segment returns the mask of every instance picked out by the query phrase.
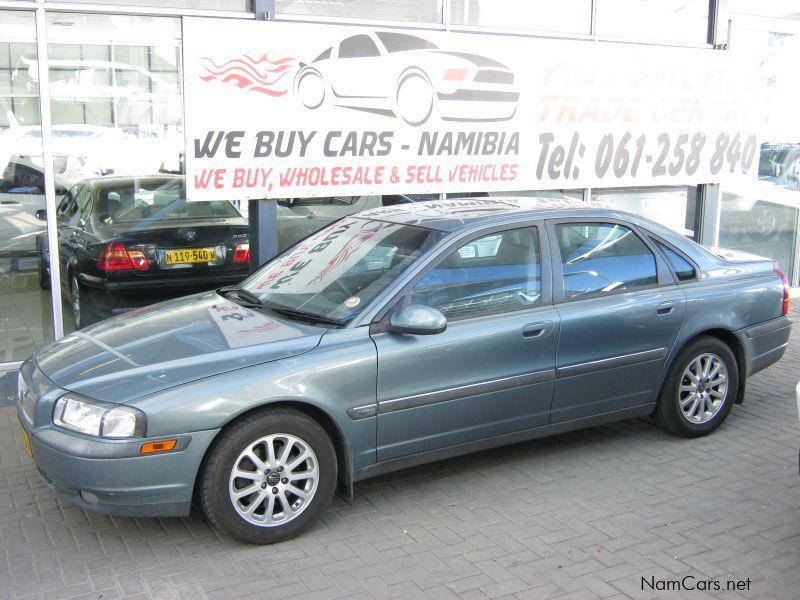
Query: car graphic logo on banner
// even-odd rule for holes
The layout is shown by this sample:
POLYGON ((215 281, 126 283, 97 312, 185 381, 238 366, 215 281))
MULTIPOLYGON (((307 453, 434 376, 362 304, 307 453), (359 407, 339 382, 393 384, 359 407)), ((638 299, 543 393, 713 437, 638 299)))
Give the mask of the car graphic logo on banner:
POLYGON ((511 119, 515 113, 519 92, 514 86, 514 73, 502 63, 480 55, 458 52, 449 52, 420 37, 403 33, 379 31, 348 36, 338 44, 327 48, 308 64, 300 63, 294 82, 295 95, 306 108, 315 110, 328 104, 376 114, 400 118, 411 126, 420 126, 436 113, 444 121, 499 121, 511 119))
POLYGON ((330 105, 401 119, 411 126, 421 126, 435 114, 444 121, 488 122, 510 120, 515 114, 520 93, 514 86, 515 74, 502 63, 481 55, 444 50, 427 40, 417 36, 397 32, 377 31, 350 36, 327 48, 306 64, 288 56, 273 61, 267 52, 257 60, 246 54, 218 64, 208 57, 203 57, 203 81, 220 81, 234 85, 247 92, 255 92, 278 97, 288 92, 288 74, 296 67, 293 83, 294 95, 305 108, 313 111, 330 105))

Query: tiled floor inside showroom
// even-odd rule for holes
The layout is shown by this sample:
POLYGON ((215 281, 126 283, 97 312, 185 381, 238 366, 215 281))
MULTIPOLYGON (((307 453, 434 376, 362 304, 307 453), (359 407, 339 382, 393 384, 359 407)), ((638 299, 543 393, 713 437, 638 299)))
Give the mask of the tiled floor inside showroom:
POLYGON ((797 470, 800 433, 793 388, 800 375, 800 326, 796 328, 785 360, 752 378, 745 405, 735 407, 726 424, 711 437, 688 441, 668 436, 645 420, 630 421, 517 445, 409 470, 361 483, 352 507, 338 497, 316 526, 296 540, 267 547, 246 546, 214 534, 198 514, 184 519, 110 519, 61 504, 40 482, 21 445, 14 407, 0 407, 0 599, 115 598, 486 598, 719 598, 796 599, 800 583, 800 481, 797 470), (728 592, 651 591, 641 579, 663 587, 676 580, 702 587, 705 580, 739 582, 750 589, 728 592))

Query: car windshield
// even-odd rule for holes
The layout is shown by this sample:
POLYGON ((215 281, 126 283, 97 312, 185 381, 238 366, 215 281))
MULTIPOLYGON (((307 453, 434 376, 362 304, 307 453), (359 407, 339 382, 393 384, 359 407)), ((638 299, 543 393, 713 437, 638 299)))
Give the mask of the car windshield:
POLYGON ((104 187, 99 190, 94 211, 96 218, 110 224, 135 223, 144 221, 183 220, 215 218, 230 218, 240 216, 234 206, 229 201, 208 201, 186 202, 183 183, 178 181, 166 183, 162 182, 131 181, 117 186, 104 187))
POLYGON ((289 311, 319 320, 344 324, 350 320, 418 259, 423 254, 446 235, 442 232, 425 228, 354 217, 346 217, 307 238, 272 261, 243 282, 240 286, 258 299, 265 307, 279 311, 289 311))

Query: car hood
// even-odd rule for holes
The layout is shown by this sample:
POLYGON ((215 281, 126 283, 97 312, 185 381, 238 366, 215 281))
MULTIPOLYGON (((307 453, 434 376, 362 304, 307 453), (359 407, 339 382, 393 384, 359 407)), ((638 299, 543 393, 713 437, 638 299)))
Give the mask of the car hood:
POLYGON ((295 356, 310 351, 318 345, 325 329, 274 317, 259 311, 246 309, 211 292, 170 301, 126 313, 69 335, 36 354, 36 363, 46 376, 61 388, 101 400, 122 403, 172 387, 232 370, 295 356))

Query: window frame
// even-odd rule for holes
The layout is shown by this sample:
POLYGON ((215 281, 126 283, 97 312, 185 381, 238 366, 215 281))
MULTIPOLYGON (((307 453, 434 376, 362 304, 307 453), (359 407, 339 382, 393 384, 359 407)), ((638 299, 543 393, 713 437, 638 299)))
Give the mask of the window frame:
POLYGON ((554 304, 591 300, 617 295, 636 293, 660 288, 666 286, 675 285, 674 276, 666 260, 642 231, 635 223, 611 217, 584 216, 567 218, 551 219, 546 221, 550 246, 553 299, 554 304), (565 297, 563 282, 563 269, 561 253, 555 226, 572 223, 579 224, 596 224, 617 225, 625 227, 632 231, 651 253, 655 259, 657 283, 630 289, 614 290, 607 292, 596 292, 571 298, 565 297))
MULTIPOLYGON (((387 296, 388 300, 379 298, 375 300, 380 303, 380 307, 373 316, 353 325, 357 326, 366 323, 370 323, 370 335, 387 331, 390 316, 396 310, 405 306, 409 303, 412 291, 416 284, 448 256, 462 246, 487 236, 512 230, 530 228, 535 228, 539 237, 540 277, 541 292, 539 300, 536 304, 521 306, 517 309, 486 312, 472 316, 456 317, 447 320, 452 323, 491 317, 501 314, 510 314, 527 310, 536 310, 553 304, 552 269, 552 252, 549 233, 544 220, 539 218, 470 229, 448 240, 443 241, 441 247, 434 250, 429 257, 419 259, 424 262, 409 279, 399 285, 394 291, 390 290, 387 296)), ((364 313, 365 316, 373 313, 369 307, 364 313)))
POLYGON ((701 280, 701 270, 697 263, 693 260, 684 252, 655 234, 648 232, 647 237, 652 241, 654 246, 662 257, 673 277, 675 285, 683 285, 701 280), (659 246, 659 244, 674 252, 680 257, 693 267, 695 274, 694 278, 682 280, 678 278, 677 272, 672 265, 659 246))

